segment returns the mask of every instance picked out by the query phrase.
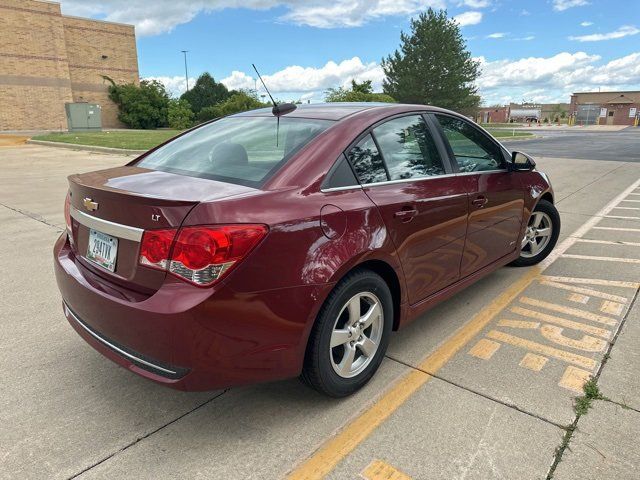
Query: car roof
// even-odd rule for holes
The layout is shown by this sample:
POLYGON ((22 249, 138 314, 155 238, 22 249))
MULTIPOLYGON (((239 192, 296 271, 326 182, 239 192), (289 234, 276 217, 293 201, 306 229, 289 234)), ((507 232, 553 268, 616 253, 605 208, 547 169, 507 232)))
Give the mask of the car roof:
MULTIPOLYGON (((401 105, 393 103, 369 102, 359 102, 355 103, 343 102, 336 102, 333 103, 299 104, 295 110, 282 116, 282 118, 286 117, 293 118, 305 118, 329 120, 337 121, 356 113, 375 108, 394 107, 401 105)), ((232 116, 273 116, 272 107, 242 112, 232 116)))

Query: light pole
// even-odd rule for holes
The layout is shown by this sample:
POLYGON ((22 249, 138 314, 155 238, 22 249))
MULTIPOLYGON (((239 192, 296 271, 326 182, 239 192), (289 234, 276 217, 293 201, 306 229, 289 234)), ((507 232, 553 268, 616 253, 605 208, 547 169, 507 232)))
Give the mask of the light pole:
POLYGON ((187 57, 187 54, 188 50, 182 50, 183 56, 184 54, 185 73, 186 87, 186 91, 190 90, 189 89, 188 76, 187 57))

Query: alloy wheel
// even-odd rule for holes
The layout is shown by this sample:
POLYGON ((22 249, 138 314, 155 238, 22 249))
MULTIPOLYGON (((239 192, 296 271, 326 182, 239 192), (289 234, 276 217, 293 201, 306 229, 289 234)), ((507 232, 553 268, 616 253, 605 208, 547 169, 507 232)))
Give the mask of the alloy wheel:
POLYGON ((539 211, 535 211, 531 216, 521 245, 521 257, 530 258, 535 256, 545 249, 549 242, 552 236, 553 226, 550 216, 543 212, 539 211))

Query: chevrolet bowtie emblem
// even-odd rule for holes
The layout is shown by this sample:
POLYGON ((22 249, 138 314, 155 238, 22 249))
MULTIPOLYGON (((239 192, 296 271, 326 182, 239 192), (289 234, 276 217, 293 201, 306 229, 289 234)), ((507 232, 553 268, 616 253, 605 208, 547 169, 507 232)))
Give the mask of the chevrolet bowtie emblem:
POLYGON ((83 203, 85 207, 88 211, 94 211, 98 209, 99 205, 97 202, 95 202, 90 198, 87 197, 83 199, 83 203))

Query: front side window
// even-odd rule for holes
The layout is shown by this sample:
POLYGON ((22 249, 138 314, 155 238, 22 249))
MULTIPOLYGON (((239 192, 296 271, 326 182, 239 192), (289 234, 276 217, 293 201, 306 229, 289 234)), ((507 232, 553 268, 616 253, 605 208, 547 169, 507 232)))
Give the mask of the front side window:
POLYGON ((348 155, 348 158, 354 168, 359 180, 363 184, 386 181, 388 180, 386 170, 381 156, 371 135, 366 135, 356 146, 352 148, 348 155))
POLYGON ((452 150, 460 172, 467 172, 486 171, 502 169, 506 167, 505 160, 500 148, 486 135, 467 122, 461 119, 437 114, 435 115, 443 130, 446 138, 452 150))
POLYGON ((443 162, 433 139, 423 118, 419 115, 411 115, 391 120, 375 128, 373 133, 380 147, 391 180, 399 180, 440 175, 445 173, 443 162))
POLYGON ((283 117, 278 120, 276 117, 254 117, 244 116, 224 118, 196 129, 161 147, 141 160, 136 166, 152 169, 258 187, 276 172, 287 160, 319 134, 332 125, 332 121, 283 117))

